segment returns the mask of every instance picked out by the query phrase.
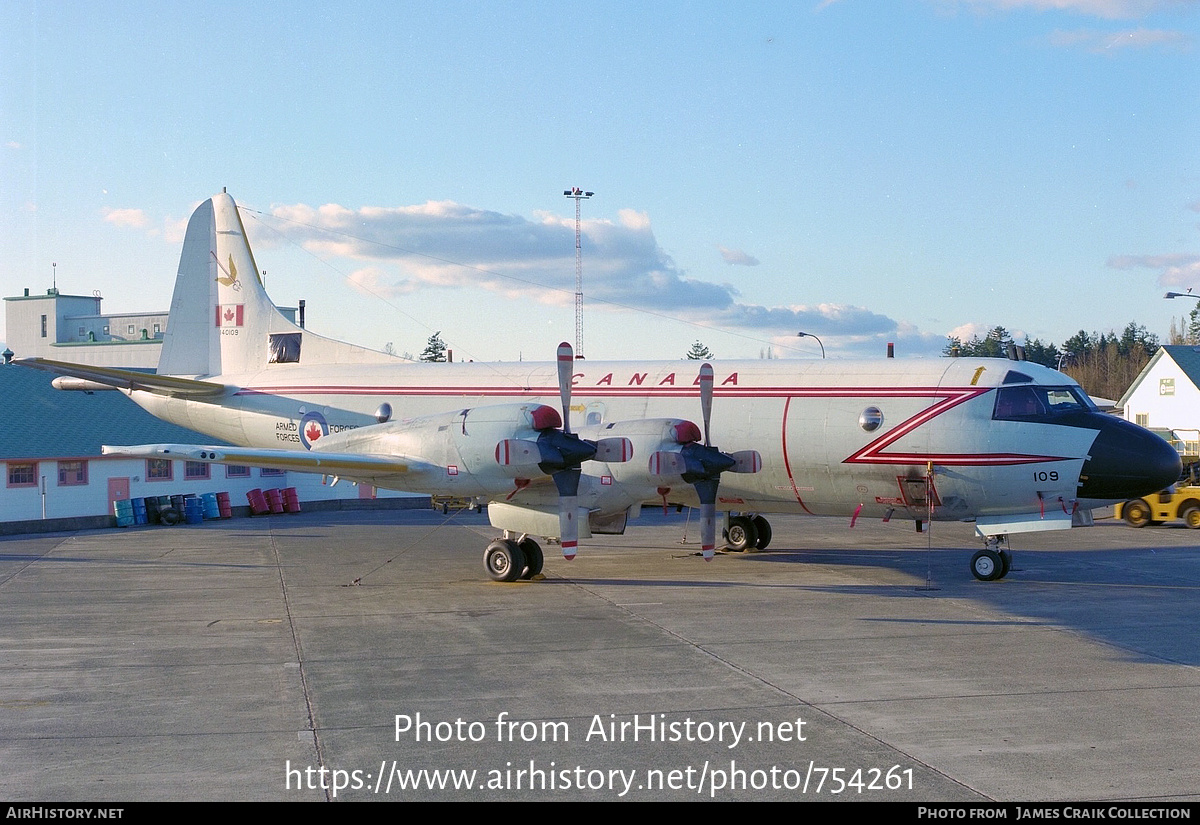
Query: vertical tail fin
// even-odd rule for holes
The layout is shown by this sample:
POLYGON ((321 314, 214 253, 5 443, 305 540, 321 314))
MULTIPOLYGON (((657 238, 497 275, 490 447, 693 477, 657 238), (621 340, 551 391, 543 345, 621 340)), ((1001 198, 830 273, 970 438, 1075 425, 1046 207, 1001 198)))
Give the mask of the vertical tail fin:
POLYGON ((188 223, 158 369, 159 374, 197 376, 254 374, 268 368, 285 368, 289 364, 344 363, 393 360, 391 356, 318 336, 301 329, 278 311, 264 289, 237 207, 232 197, 222 191, 197 207, 188 223))

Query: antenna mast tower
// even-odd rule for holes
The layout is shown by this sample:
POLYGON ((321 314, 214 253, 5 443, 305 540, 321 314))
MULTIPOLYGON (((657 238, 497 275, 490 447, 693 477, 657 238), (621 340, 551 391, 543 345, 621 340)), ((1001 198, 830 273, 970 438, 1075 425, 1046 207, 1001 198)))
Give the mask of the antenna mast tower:
POLYGON ((583 302, 582 277, 581 224, 580 200, 589 199, 595 194, 590 191, 586 192, 577 187, 573 187, 569 190, 565 190, 564 195, 575 200, 575 207, 576 211, 575 224, 576 270, 575 311, 575 358, 583 358, 583 302))

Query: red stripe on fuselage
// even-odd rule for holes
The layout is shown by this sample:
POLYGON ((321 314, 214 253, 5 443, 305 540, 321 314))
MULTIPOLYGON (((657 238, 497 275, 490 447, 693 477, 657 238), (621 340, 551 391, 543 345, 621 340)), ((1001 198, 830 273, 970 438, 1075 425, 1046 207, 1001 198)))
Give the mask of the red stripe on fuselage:
MULTIPOLYGON (((1066 460, 1070 457, 1009 453, 951 454, 929 453, 884 453, 885 448, 951 409, 996 388, 992 387, 805 387, 772 385, 759 387, 732 386, 714 387, 714 397, 718 399, 784 399, 785 405, 781 434, 786 472, 798 502, 805 506, 791 472, 786 441, 787 411, 793 398, 933 398, 941 400, 916 414, 846 458, 841 463, 882 464, 934 464, 961 466, 996 466, 1066 460)), ((343 385, 284 385, 243 387, 234 394, 240 396, 262 395, 285 396, 300 394, 343 396, 445 397, 450 409, 464 398, 535 398, 558 397, 557 386, 512 388, 493 385, 439 385, 417 386, 343 385)), ((695 398, 699 396, 698 386, 586 386, 574 385, 571 393, 577 398, 695 398)))

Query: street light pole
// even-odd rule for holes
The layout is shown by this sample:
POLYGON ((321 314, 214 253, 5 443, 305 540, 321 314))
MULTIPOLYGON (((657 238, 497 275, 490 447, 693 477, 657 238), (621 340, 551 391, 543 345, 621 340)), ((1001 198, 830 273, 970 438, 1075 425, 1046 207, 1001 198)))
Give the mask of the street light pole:
POLYGON ((824 348, 820 338, 814 334, 808 333, 802 331, 797 333, 797 337, 803 338, 804 337, 811 337, 817 340, 820 346, 823 360, 826 357, 824 348))

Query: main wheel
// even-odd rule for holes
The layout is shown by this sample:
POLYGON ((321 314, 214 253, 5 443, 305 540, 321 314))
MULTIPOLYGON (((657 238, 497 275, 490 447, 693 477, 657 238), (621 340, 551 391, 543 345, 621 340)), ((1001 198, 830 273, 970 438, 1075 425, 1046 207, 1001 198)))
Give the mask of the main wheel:
POLYGON ((728 528, 726 532, 726 543, 729 549, 738 552, 754 547, 757 541, 757 532, 753 521, 747 517, 739 516, 730 519, 728 528))
POLYGON ((976 579, 983 581, 992 581, 1002 577, 1004 569, 1004 564, 999 554, 989 549, 983 549, 975 553, 971 560, 971 570, 976 579))
POLYGON ((1189 504, 1180 512, 1180 516, 1188 528, 1195 529, 1200 528, 1200 506, 1193 504, 1189 504))
POLYGON ((517 545, 525 559, 525 569, 519 578, 527 580, 531 579, 542 572, 544 564, 544 554, 539 544, 527 537, 517 545))
POLYGON ((1147 504, 1143 501, 1139 499, 1127 501, 1123 509, 1123 519, 1131 526, 1140 528, 1145 526, 1151 522, 1151 513, 1147 504))
POLYGON ((756 550, 765 550, 770 544, 772 537, 772 529, 768 520, 764 517, 760 515, 753 518, 753 522, 757 535, 757 539, 754 546, 756 550))
POLYGON ((512 582, 519 578, 526 567, 526 563, 523 553, 515 542, 505 539, 496 539, 488 545, 484 555, 485 567, 490 578, 499 582, 512 582))
POLYGON ((999 551, 999 554, 1003 565, 1001 575, 997 578, 1002 578, 1006 577, 1013 567, 1012 552, 1006 548, 999 551))

